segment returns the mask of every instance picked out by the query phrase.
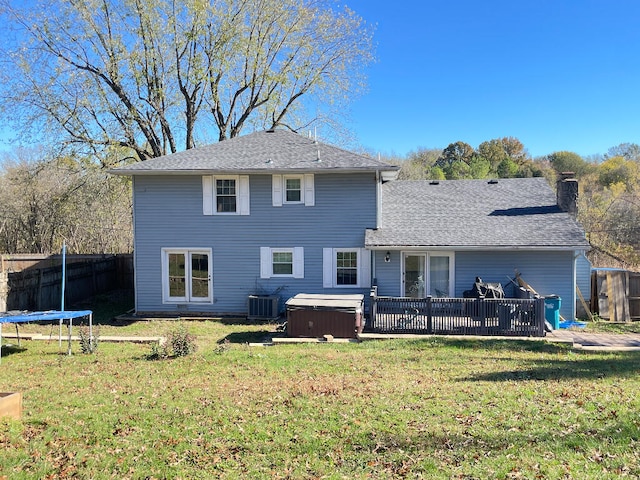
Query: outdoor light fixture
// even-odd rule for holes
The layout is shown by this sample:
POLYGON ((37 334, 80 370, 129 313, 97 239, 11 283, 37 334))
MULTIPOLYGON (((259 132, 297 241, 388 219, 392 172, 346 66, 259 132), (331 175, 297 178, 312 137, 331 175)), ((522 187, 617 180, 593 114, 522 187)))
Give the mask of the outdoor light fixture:
POLYGON ((390 262, 391 256, 390 251, 387 251, 385 255, 384 260, 386 263, 390 262))

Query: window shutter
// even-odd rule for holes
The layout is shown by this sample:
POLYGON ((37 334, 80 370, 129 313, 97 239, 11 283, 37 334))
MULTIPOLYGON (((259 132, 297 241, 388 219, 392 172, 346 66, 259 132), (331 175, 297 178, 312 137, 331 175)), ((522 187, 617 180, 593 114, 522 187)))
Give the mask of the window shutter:
POLYGON ((334 271, 333 264, 334 266, 333 257, 333 248, 323 248, 323 288, 333 288, 333 281, 334 271))
POLYGON ((304 247, 295 247, 293 257, 293 274, 294 278, 304 278, 304 247))
POLYGON ((213 176, 203 176, 202 179, 203 203, 203 215, 213 215, 213 176))
POLYGON ((249 175, 239 175, 239 193, 238 197, 239 205, 239 215, 250 215, 250 202, 249 175))
POLYGON ((371 288, 371 251, 364 248, 359 249, 360 260, 360 265, 358 283, 359 287, 364 288, 371 288))
POLYGON ((274 207, 278 207, 282 206, 283 202, 283 175, 272 175, 272 204, 274 207))
POLYGON ((314 174, 304 174, 304 200, 305 206, 314 206, 315 204, 314 174))
POLYGON ((267 247, 260 247, 260 278, 270 278, 272 274, 272 261, 271 248, 267 247))

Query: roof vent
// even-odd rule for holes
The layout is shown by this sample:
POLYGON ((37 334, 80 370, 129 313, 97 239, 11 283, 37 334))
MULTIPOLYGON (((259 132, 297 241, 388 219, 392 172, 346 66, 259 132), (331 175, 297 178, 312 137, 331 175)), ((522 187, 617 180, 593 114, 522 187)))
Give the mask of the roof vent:
POLYGON ((273 128, 269 129, 268 130, 267 128, 266 133, 275 133, 275 129, 273 128))
POLYGON ((488 181, 488 184, 492 185, 494 184, 498 184, 498 180, 496 179, 492 179, 488 181))
POLYGON ((264 163, 269 164, 273 164, 273 162, 271 158, 270 158, 264 163))
POLYGON ((440 182, 437 180, 432 180, 428 183, 431 185, 439 185, 440 182))

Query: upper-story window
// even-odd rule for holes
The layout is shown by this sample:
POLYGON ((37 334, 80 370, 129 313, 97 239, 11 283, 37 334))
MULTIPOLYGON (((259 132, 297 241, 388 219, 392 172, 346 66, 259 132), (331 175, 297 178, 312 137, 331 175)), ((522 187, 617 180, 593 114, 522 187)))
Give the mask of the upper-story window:
POLYGON ((301 203, 303 199, 303 176, 284 176, 284 203, 301 203))
POLYGON ((202 176, 203 200, 203 215, 249 215, 250 211, 249 180, 249 175, 213 175, 213 176, 202 176))
POLYGON ((215 178, 216 186, 215 184, 216 192, 216 212, 221 213, 236 213, 237 203, 237 199, 236 178, 215 178))
POLYGON ((272 205, 277 207, 287 204, 303 204, 306 206, 315 206, 315 187, 313 174, 299 174, 283 175, 277 174, 272 176, 272 205))

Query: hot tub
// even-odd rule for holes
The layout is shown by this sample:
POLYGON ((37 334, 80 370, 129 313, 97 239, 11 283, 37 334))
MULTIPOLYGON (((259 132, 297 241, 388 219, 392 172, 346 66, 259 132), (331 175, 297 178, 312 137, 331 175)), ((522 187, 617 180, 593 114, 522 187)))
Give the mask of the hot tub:
POLYGON ((364 294, 348 294, 343 295, 335 294, 298 294, 286 301, 287 321, 287 332, 290 337, 305 337, 318 338, 328 335, 338 338, 356 338, 362 331, 364 324, 363 312, 364 306, 364 294))

